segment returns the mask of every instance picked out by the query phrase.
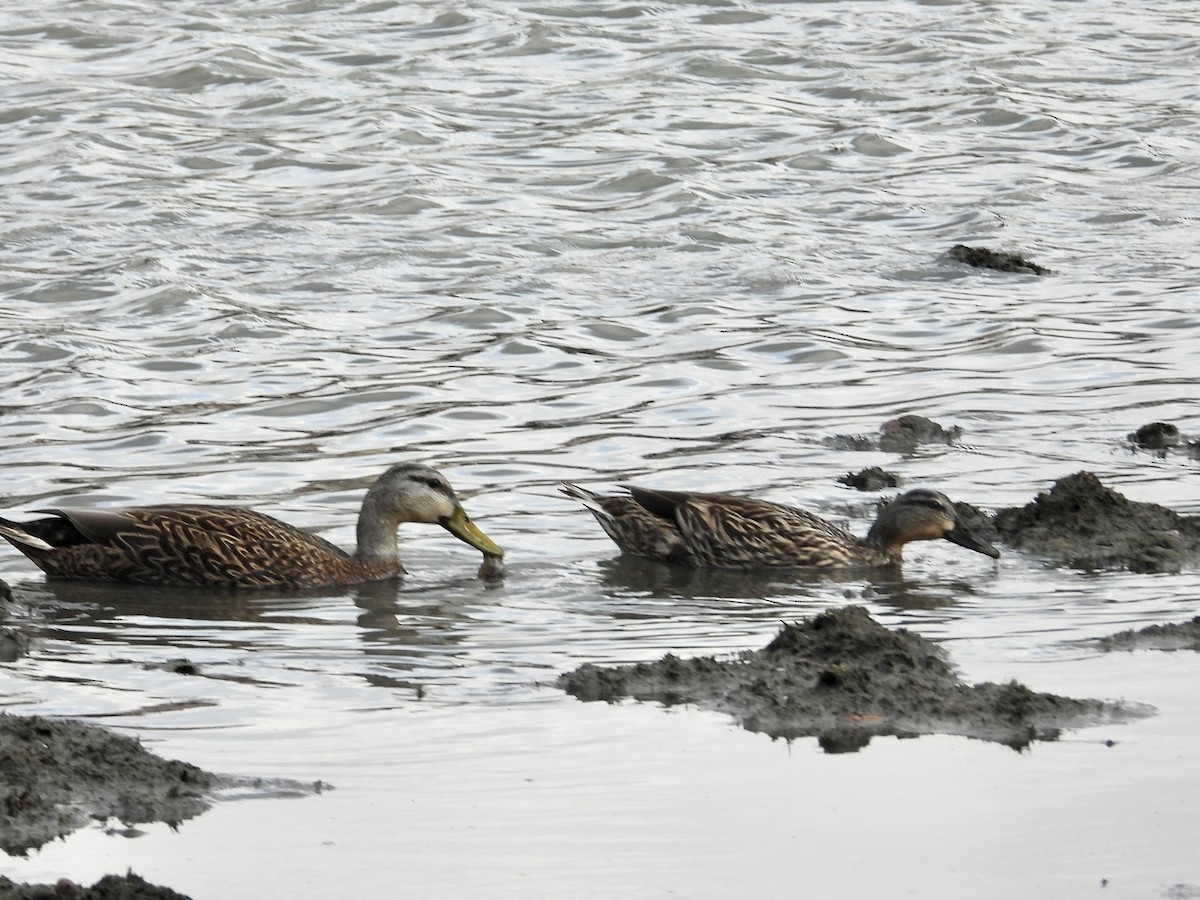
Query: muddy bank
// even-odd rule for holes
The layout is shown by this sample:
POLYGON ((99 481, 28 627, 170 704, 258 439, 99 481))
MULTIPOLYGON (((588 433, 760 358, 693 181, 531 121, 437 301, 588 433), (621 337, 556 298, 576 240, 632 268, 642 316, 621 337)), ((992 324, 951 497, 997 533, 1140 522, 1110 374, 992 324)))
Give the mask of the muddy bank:
POLYGON ((105 876, 90 887, 80 886, 63 879, 54 885, 32 885, 15 883, 0 875, 0 900, 191 900, 187 896, 166 888, 151 884, 132 872, 123 876, 111 875, 105 876))
POLYGON ((1200 519, 1182 516, 1165 507, 1130 500, 1106 486, 1092 473, 1080 472, 1056 481, 1049 492, 1041 493, 1023 507, 1000 510, 992 517, 993 532, 981 531, 984 539, 997 539, 1017 549, 1047 557, 1070 566, 1085 569, 1127 569, 1134 572, 1175 572, 1200 560, 1200 519))
POLYGON ((179 823, 208 809, 210 793, 227 783, 222 779, 186 763, 161 758, 145 750, 137 740, 96 727, 74 721, 0 714, 0 850, 18 855, 67 834, 94 819, 116 818, 129 825, 148 822, 179 823))
POLYGON ((1200 651, 1200 616, 1196 616, 1191 621, 1149 626, 1139 630, 1131 630, 1120 632, 1100 639, 1096 642, 1101 648, 1111 651, 1143 649, 1200 651))
POLYGON ((587 664, 559 677, 556 685, 583 701, 632 699, 698 706, 727 713, 746 729, 785 739, 815 736, 827 753, 850 752, 866 746, 874 735, 914 736, 936 733, 956 734, 998 742, 1020 749, 1035 740, 1055 740, 1063 728, 1085 726, 1145 713, 1113 703, 1038 693, 1018 683, 968 685, 959 680, 941 648, 905 629, 889 630, 878 624, 860 607, 837 608, 783 628, 768 646, 724 662, 711 657, 683 659, 670 654, 653 663, 608 668, 587 664))

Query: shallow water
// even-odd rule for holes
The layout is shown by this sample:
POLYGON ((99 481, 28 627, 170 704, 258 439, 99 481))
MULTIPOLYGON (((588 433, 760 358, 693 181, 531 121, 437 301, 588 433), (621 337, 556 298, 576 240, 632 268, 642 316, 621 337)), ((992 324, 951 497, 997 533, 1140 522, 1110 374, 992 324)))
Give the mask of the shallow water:
POLYGON ((739 489, 805 505, 862 533, 875 498, 839 486, 837 476, 876 464, 986 509, 1022 504, 1059 477, 1086 468, 1132 498, 1200 513, 1196 459, 1131 452, 1123 436, 1156 419, 1197 435, 1195 333, 1200 320, 1195 221, 1200 149, 1194 64, 1200 28, 1189 4, 878 3, 446 4, 438 2, 96 3, 7 5, 0 15, 0 291, 0 432, 4 507, 203 500, 248 502, 349 545, 362 489, 391 462, 418 459, 444 467, 477 522, 508 550, 508 577, 499 587, 476 580, 477 555, 430 529, 404 532, 405 585, 285 598, 51 586, 14 550, 0 554, 0 575, 18 588, 12 618, 43 636, 32 656, 0 668, 0 702, 9 712, 74 715, 137 734, 157 752, 222 772, 330 783, 318 797, 227 802, 175 831, 156 825, 130 840, 95 827, 0 868, 18 880, 90 879, 127 868, 201 899, 382 892, 429 896, 728 896, 737 894, 1047 896, 1162 897, 1200 889, 1194 845, 1195 654, 1100 654, 1080 639, 1197 614, 1197 576, 1072 572, 1009 551, 998 564, 948 545, 913 547, 902 578, 836 580, 689 575, 622 563, 588 514, 556 492, 557 481, 739 489), (1081 731, 1023 753, 960 738, 878 739, 857 755, 823 756, 813 742, 774 743, 704 711, 577 703, 549 684, 580 661, 619 662, 761 647, 784 620, 847 601, 944 643, 968 680, 1017 678, 1037 689, 1155 704, 1157 717, 1081 731), (964 428, 963 441, 905 456, 831 449, 834 435, 869 434, 902 412, 964 428), (958 242, 1020 250, 1056 273, 1046 278, 971 270, 940 257, 958 242), (157 667, 181 656, 200 666, 196 677, 157 667))

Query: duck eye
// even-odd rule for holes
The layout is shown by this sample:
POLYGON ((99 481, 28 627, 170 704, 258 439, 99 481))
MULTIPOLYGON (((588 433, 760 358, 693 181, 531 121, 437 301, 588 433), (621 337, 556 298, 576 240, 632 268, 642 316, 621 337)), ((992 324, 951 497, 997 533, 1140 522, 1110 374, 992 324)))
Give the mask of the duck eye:
POLYGON ((945 506, 939 498, 930 496, 919 496, 912 499, 915 504, 943 513, 947 511, 945 506))
POLYGON ((425 478, 425 483, 431 488, 436 489, 441 489, 441 484, 440 480, 436 478, 431 477, 426 479, 425 478))

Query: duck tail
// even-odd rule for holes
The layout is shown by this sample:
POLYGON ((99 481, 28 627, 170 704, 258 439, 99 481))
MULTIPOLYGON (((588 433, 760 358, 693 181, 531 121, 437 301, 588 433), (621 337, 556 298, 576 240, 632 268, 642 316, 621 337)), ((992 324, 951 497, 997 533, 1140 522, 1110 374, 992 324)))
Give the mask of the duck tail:
POLYGON ((628 508, 637 508, 635 503, 627 498, 605 497, 571 483, 563 482, 560 488, 564 494, 582 503, 594 517, 605 532, 622 549, 626 548, 628 542, 624 526, 620 518, 623 511, 628 512, 628 508))
POLYGON ((591 491, 569 482, 561 482, 560 487, 561 492, 567 496, 580 502, 598 517, 611 520, 612 516, 604 507, 602 503, 603 497, 591 491))
POLYGON ((20 549, 29 548, 42 551, 52 551, 56 548, 44 540, 26 531, 20 524, 4 519, 0 519, 0 536, 6 538, 20 549))

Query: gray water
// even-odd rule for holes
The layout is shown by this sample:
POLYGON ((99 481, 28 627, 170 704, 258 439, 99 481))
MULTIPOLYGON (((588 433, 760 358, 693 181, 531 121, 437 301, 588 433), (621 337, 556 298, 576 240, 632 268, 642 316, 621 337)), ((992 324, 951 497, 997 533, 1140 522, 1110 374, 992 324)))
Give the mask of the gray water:
POLYGON ((1129 497, 1200 513, 1196 459, 1131 452, 1124 435, 1155 419, 1200 434, 1195 363, 1200 175, 1200 23, 1192 3, 876 2, 449 2, 8 2, 0 13, 0 495, 6 508, 199 500, 249 503, 350 546, 361 490, 390 463, 422 459, 445 469, 477 522, 508 551, 509 575, 499 587, 475 579, 478 556, 434 529, 404 531, 405 585, 290 598, 51 586, 15 551, 0 553, 0 575, 18 589, 12 619, 42 635, 31 657, 0 667, 0 703, 7 712, 79 716, 138 736, 154 751, 222 772, 332 784, 318 797, 229 801, 178 828, 99 824, 0 868, 16 880, 91 879, 127 869, 200 898, 750 896, 1186 897, 1200 892, 1193 751, 1200 727, 1195 654, 1100 654, 1080 639, 1197 614, 1197 576, 1073 572, 1009 550, 997 564, 947 545, 913 547, 900 579, 691 578, 614 566, 615 548, 556 482, 740 490, 805 506, 863 533, 876 496, 843 488, 836 477, 873 464, 986 509, 1023 504, 1058 478, 1086 468, 1129 497), (1025 753, 962 738, 877 739, 856 755, 824 756, 813 741, 773 742, 711 712, 578 703, 549 684, 575 665, 760 648, 784 621, 849 601, 943 643, 968 681, 1018 679, 1037 689, 1155 704, 1158 716, 1133 724, 1085 729, 1025 753), (831 448, 834 435, 869 434, 903 412, 962 427, 962 441, 905 456, 831 448), (958 242, 1019 250, 1055 272, 1046 278, 972 270, 942 257, 958 242), (197 678, 159 667, 182 656, 201 667, 197 678))

